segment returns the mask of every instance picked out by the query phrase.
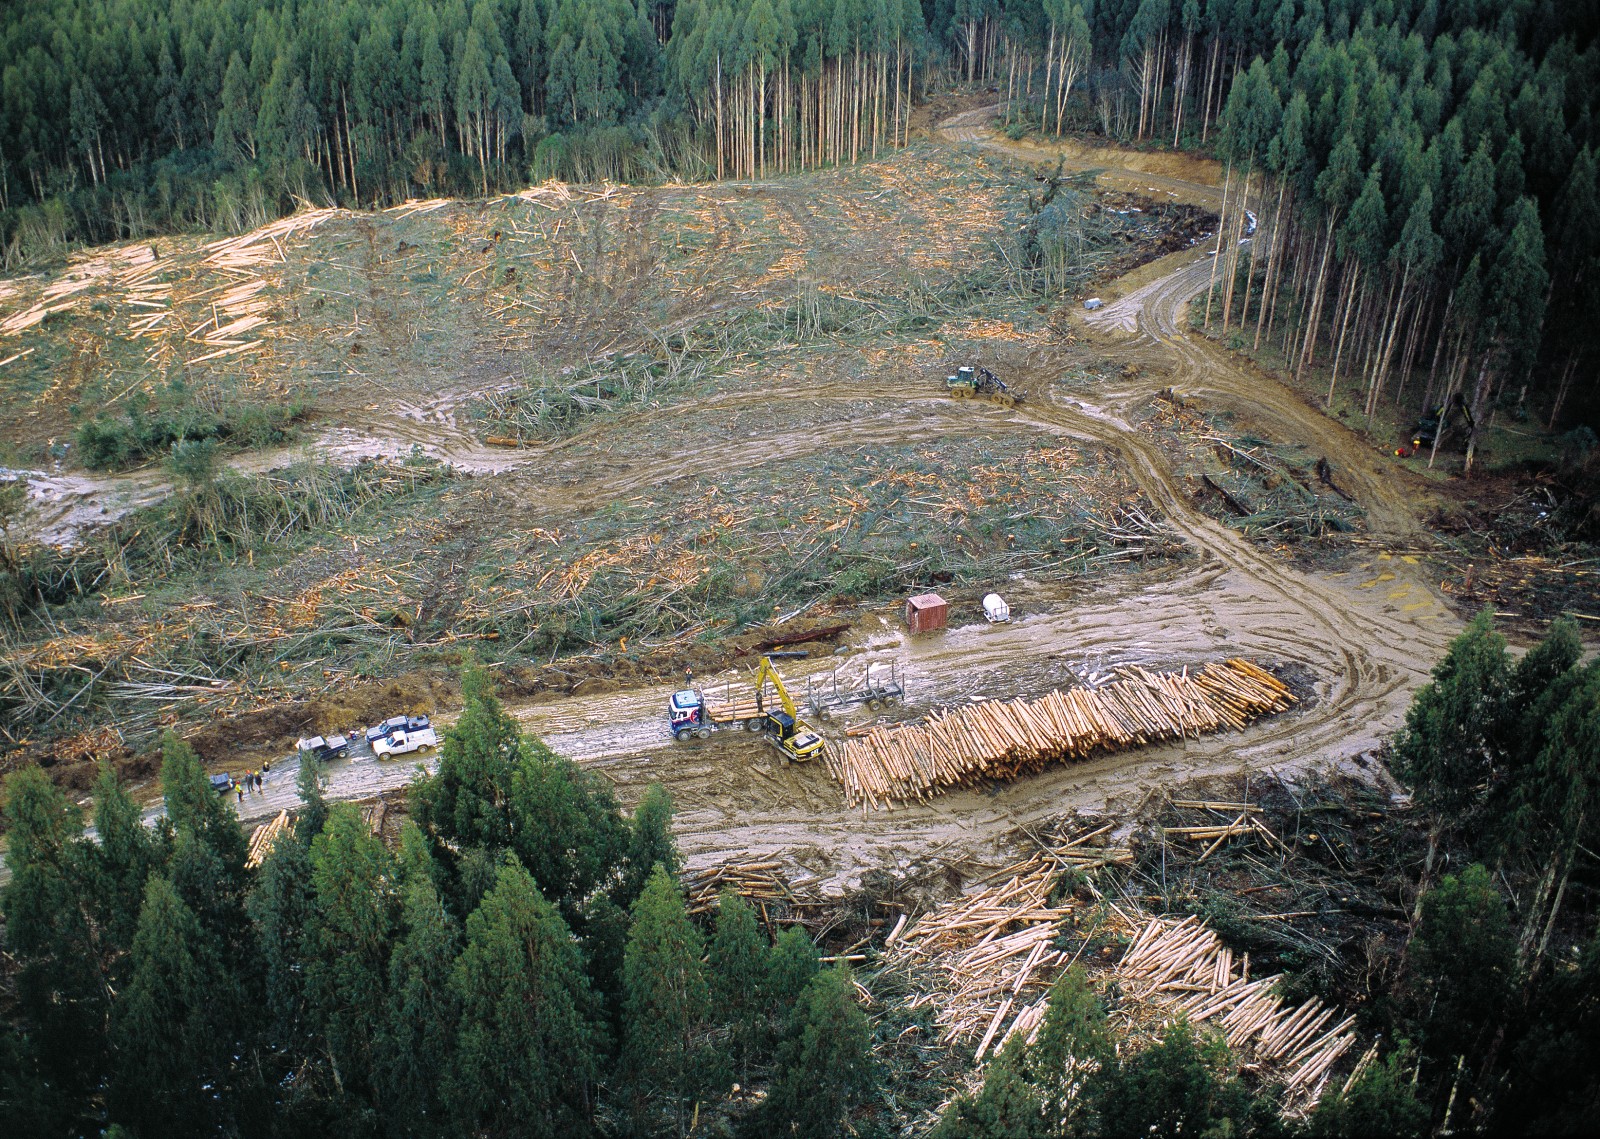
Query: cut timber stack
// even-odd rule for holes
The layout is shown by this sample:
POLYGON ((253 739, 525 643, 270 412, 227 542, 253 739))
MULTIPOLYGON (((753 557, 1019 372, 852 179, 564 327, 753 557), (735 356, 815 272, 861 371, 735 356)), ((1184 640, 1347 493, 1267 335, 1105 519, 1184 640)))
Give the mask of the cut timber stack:
POLYGON ((290 819, 287 810, 282 810, 273 820, 257 827, 252 835, 248 845, 246 864, 247 868, 255 868, 261 865, 278 839, 288 831, 290 819))
POLYGON ((1056 690, 1036 700, 977 703, 937 714, 924 722, 877 730, 827 750, 827 764, 854 804, 884 809, 960 786, 1017 778, 1055 763, 1079 760, 1099 750, 1115 750, 1228 729, 1241 729, 1257 717, 1287 710, 1296 699, 1276 677, 1246 660, 1234 659, 1192 670, 1155 675, 1138 668, 1124 669, 1122 679, 1095 689, 1056 690))
POLYGON ((1143 928, 1118 967, 1128 999, 1154 1006, 1166 1020, 1182 1015, 1193 1025, 1209 1021, 1220 1027, 1230 1047, 1246 1053, 1259 1069, 1283 1083, 1290 1111, 1299 1114, 1313 1106, 1324 1090, 1332 1066, 1354 1042, 1353 1015, 1336 1021, 1337 1010, 1316 998, 1292 1006, 1275 992, 1279 975, 1250 980, 1248 955, 1237 961, 1211 929, 1192 916, 1176 921, 1155 917, 1143 928))
POLYGON ((760 905, 766 902, 791 901, 792 895, 787 884, 777 873, 782 863, 773 861, 743 864, 723 864, 695 872, 685 872, 684 879, 688 900, 688 912, 692 914, 707 913, 716 908, 719 896, 724 889, 731 889, 746 899, 760 905))

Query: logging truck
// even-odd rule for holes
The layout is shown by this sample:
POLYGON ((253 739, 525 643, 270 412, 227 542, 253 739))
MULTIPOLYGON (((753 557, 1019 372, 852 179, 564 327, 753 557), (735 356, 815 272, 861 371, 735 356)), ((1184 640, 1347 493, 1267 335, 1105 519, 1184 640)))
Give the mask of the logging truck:
POLYGON ((782 762, 805 762, 821 754, 825 746, 823 738, 799 718, 797 709, 769 656, 762 656, 754 682, 754 700, 741 703, 713 704, 697 687, 680 690, 670 696, 668 710, 669 728, 676 740, 705 739, 716 729, 733 728, 764 734, 779 751, 782 762), (766 709, 764 695, 767 680, 772 680, 781 708, 766 709))

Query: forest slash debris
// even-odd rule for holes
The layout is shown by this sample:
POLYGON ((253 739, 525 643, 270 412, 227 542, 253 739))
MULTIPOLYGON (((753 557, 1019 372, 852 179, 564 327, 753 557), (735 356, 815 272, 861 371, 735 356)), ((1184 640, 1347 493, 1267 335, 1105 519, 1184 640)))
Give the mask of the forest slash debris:
POLYGON ((1198 670, 1154 675, 1136 667, 1124 670, 1124 678, 1099 688, 1056 690, 1036 700, 978 703, 940 713, 923 722, 878 730, 828 751, 827 764, 853 804, 884 809, 960 786, 969 786, 989 780, 1012 780, 1054 763, 1081 759, 1098 750, 1114 750, 1245 726, 1259 716, 1284 711, 1296 701, 1286 686, 1270 673, 1244 660, 1232 659, 1222 664, 1210 663, 1198 670))
POLYGON ((1063 868, 1081 869, 1133 861, 1129 849, 1085 846, 1111 829, 1109 825, 1077 836, 1060 847, 1002 870, 992 878, 1006 876, 1003 882, 963 896, 922 916, 901 935, 904 923, 892 930, 885 944, 892 962, 928 967, 938 986, 911 1001, 911 1006, 934 1005, 942 1039, 948 1044, 981 1036, 976 1053, 979 1060, 992 1048, 996 1053, 1014 1032, 1033 1033, 1042 1018, 1050 983, 1069 955, 1055 946, 1058 923, 1073 912, 1074 905, 1052 906, 1049 899, 1057 876, 1063 868))
POLYGON ((1151 917, 1115 970, 1125 995, 1124 1012, 1165 1023, 1181 1016, 1193 1024, 1213 1023, 1224 1032, 1228 1045, 1241 1054, 1261 1078, 1284 1086, 1286 1114, 1305 1114, 1323 1094, 1333 1065, 1355 1043, 1354 1016, 1339 1017, 1339 1010, 1316 997, 1291 1005, 1276 991, 1281 975, 1251 979, 1248 953, 1239 960, 1206 923, 1192 915, 1179 920, 1151 917))
POLYGON ((1117 826, 1108 822, 991 876, 991 884, 938 907, 908 925, 904 919, 890 932, 884 947, 887 962, 918 973, 923 991, 909 1001, 909 1007, 930 1007, 944 1045, 975 1044, 975 1061, 998 1054, 1015 1033, 1033 1041, 1045 1017, 1051 984, 1093 944, 1121 939, 1129 948, 1108 968, 1099 957, 1084 961, 1112 997, 1112 1015, 1131 1036, 1153 1036, 1178 1018, 1215 1027, 1255 1077, 1284 1086, 1289 1115, 1309 1113, 1330 1083, 1334 1066, 1355 1042, 1354 1019, 1316 996, 1297 1003, 1280 993, 1281 974, 1251 978, 1249 953, 1237 955, 1201 917, 1154 917, 1129 899, 1086 906, 1071 895, 1053 905, 1061 873, 1132 862, 1128 848, 1088 845, 1117 826), (1083 941, 1072 951, 1069 938, 1083 941))

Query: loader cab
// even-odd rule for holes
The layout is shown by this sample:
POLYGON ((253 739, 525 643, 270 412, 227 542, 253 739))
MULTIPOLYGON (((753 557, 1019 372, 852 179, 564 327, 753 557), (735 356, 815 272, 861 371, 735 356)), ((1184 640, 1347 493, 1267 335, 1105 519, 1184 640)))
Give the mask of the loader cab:
POLYGON ((803 724, 799 723, 785 711, 774 711, 766 713, 768 725, 773 734, 772 738, 783 755, 784 761, 808 761, 822 752, 824 741, 820 735, 803 724))

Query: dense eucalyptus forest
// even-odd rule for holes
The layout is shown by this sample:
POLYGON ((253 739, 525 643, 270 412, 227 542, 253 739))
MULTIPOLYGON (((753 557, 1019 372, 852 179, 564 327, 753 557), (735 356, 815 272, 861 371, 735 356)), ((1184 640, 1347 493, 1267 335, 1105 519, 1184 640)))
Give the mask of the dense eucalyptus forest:
POLYGON ((1198 148, 1228 161, 1226 235, 1255 242, 1230 241, 1201 321, 1281 353, 1294 370, 1328 364, 1330 403, 1342 378, 1358 383, 1367 415, 1384 396, 1452 407, 1473 438, 1498 407, 1555 426, 1588 409, 1597 345, 1587 314, 1600 306, 1600 248, 1595 159, 1600 17, 1592 6, 1532 0, 1503 4, 1417 0, 671 0, 304 0, 54 1, 9 7, 0 19, 0 234, 6 265, 15 269, 70 245, 181 230, 240 230, 308 202, 376 207, 417 195, 487 192, 542 178, 748 177, 861 159, 907 141, 913 107, 931 89, 962 83, 994 89, 1013 134, 1084 132, 1135 145, 1198 148))

